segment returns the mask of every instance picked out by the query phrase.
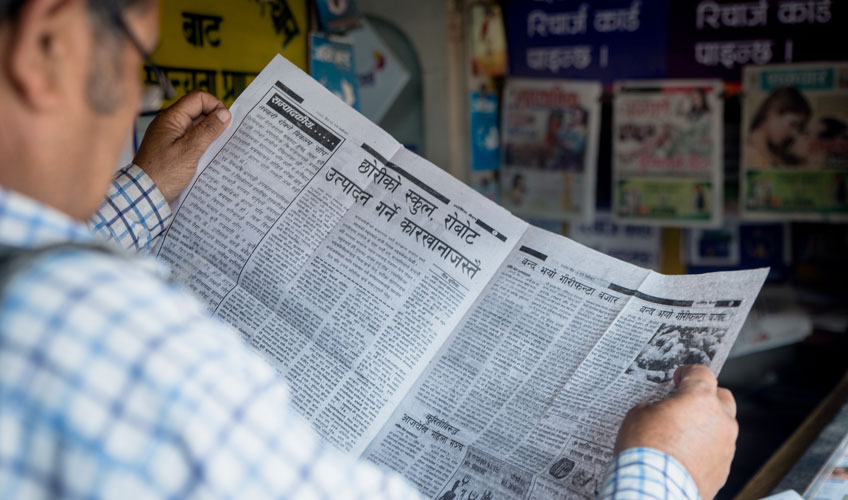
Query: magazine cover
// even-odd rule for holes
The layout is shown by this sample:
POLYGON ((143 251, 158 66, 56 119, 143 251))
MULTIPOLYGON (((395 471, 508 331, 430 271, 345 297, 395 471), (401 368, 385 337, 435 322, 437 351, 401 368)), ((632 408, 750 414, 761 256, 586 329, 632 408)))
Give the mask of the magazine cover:
POLYGON ((614 88, 613 121, 613 216, 618 222, 683 227, 716 227, 721 224, 723 192, 723 149, 722 134, 723 104, 721 100, 722 82, 717 80, 667 80, 649 81, 617 82, 614 88))
POLYGON ((821 221, 848 220, 848 63, 812 63, 804 64, 746 67, 744 74, 744 92, 741 170, 742 174, 741 205, 744 215, 749 218, 770 219, 816 220, 821 221))
POLYGON ((512 78, 507 81, 503 101, 503 130, 502 204, 519 215, 562 220, 578 218, 591 219, 595 203, 595 185, 600 115, 601 83, 545 79, 528 79, 512 78))
POLYGON ((489 171, 498 170, 500 163, 500 136, 498 116, 498 95, 493 92, 484 93, 477 91, 472 91, 470 97, 470 116, 471 154, 471 171, 489 171))
POLYGON ((320 24, 325 31, 336 33, 346 32, 351 29, 358 27, 360 20, 360 14, 356 0, 317 0, 315 4, 320 24))
POLYGON ((353 46, 341 40, 331 39, 321 33, 313 33, 310 38, 311 51, 310 56, 310 75, 348 105, 359 111, 358 86, 353 46))
POLYGON ((476 4, 471 6, 470 16, 471 30, 471 44, 472 74, 476 76, 487 76, 496 77, 505 75, 507 70, 507 58, 506 39, 501 8, 496 4, 476 4))

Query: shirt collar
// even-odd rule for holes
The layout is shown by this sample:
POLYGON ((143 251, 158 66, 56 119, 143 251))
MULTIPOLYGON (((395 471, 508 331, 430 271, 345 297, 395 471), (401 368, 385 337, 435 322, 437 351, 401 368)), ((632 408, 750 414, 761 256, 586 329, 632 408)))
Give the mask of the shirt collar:
POLYGON ((72 241, 76 242, 93 240, 93 236, 86 225, 57 210, 16 192, 0 187, 0 245, 20 247, 33 247, 72 241))

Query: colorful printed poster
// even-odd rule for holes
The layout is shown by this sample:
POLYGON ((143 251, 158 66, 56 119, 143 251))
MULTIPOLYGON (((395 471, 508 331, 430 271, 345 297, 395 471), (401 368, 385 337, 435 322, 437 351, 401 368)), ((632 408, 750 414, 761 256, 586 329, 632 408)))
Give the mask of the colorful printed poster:
POLYGON ((332 40, 319 33, 313 33, 310 38, 311 51, 310 56, 310 75, 344 102, 355 109, 359 110, 358 87, 353 45, 339 40, 332 40))
POLYGON ((345 32, 359 26, 360 20, 360 13, 357 5, 356 0, 315 0, 316 8, 320 25, 324 31, 335 33, 345 32))
POLYGON ((472 74, 476 76, 485 76, 496 77, 505 75, 507 70, 506 36, 504 29, 502 12, 500 6, 496 4, 473 4, 470 13, 471 30, 472 74))
POLYGON ((844 45, 831 41, 841 39, 848 19, 848 2, 831 0, 669 0, 669 31, 668 76, 678 78, 718 78, 732 82, 741 82, 743 66, 750 64, 766 64, 845 59, 844 45))
POLYGON ((588 220, 592 216, 595 202, 595 184, 598 149, 601 85, 596 82, 580 82, 557 80, 509 78, 506 83, 503 102, 503 132, 501 188, 503 205, 522 216, 563 220, 582 217, 588 220))
POLYGON ((777 65, 745 68, 744 79, 745 96, 742 122, 741 207, 744 217, 759 219, 839 221, 848 220, 848 64, 813 63, 793 65, 777 65))
POLYGON ((600 80, 608 84, 617 79, 634 78, 662 78, 666 76, 668 4, 670 0, 645 0, 543 1, 509 0, 506 4, 505 19, 508 43, 509 75, 519 76, 552 77, 600 80))
POLYGON ((568 237, 586 246, 605 254, 648 269, 659 270, 661 245, 659 228, 648 226, 636 226, 619 224, 613 221, 609 211, 600 211, 595 214, 593 222, 569 223, 568 237))
MULTIPOLYGON (((176 91, 176 98, 163 104, 170 105, 178 98, 197 88, 215 95, 229 106, 274 56, 279 53, 304 70, 307 66, 307 0, 230 0, 226 1, 192 0, 170 0, 161 3, 160 16, 161 42, 151 58, 161 68, 176 91)), ((158 76, 150 67, 145 66, 141 75, 147 84, 156 84, 158 76)))
POLYGON ((472 171, 484 171, 497 170, 500 165, 500 135, 498 117, 498 96, 494 93, 481 93, 476 91, 471 93, 470 106, 471 163, 472 171))
POLYGON ((370 23, 363 19, 360 28, 348 33, 348 37, 352 40, 354 48, 358 79, 358 89, 361 113, 375 123, 379 123, 388 111, 406 85, 410 78, 410 74, 389 48, 376 33, 370 23))
POLYGON ((723 106, 720 97, 723 82, 715 80, 620 81, 615 85, 613 111, 613 217, 620 222, 669 226, 702 226, 717 227, 721 222, 723 194, 722 130, 723 106))

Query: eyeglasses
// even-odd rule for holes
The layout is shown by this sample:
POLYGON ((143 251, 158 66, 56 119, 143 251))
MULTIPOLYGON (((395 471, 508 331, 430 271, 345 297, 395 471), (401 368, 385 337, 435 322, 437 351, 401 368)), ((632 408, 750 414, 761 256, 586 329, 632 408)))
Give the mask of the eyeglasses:
POLYGON ((124 19, 120 9, 114 1, 107 1, 110 15, 115 26, 119 28, 139 53, 142 57, 145 67, 155 75, 157 81, 157 85, 147 85, 142 100, 140 112, 143 113, 157 111, 161 108, 163 101, 175 98, 176 92, 166 75, 163 69, 157 65, 152 61, 151 54, 145 48, 129 27, 124 19))

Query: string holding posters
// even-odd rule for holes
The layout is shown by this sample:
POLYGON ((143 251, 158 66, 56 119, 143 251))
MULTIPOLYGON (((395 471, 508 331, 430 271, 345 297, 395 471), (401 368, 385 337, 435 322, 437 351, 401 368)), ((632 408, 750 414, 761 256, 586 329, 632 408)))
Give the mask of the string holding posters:
POLYGON ((744 73, 744 91, 741 172, 742 177, 741 196, 742 213, 745 217, 755 219, 826 221, 848 221, 848 63, 809 63, 805 64, 746 67, 744 73))
POLYGON ((722 134, 723 104, 721 100, 722 82, 717 80, 621 81, 615 84, 613 110, 613 215, 616 222, 683 227, 716 227, 721 224, 723 193, 723 149, 722 134))
POLYGON ((595 203, 595 186, 600 120, 601 85, 597 82, 583 82, 560 80, 510 78, 506 84, 503 102, 502 132, 503 136, 501 188, 503 205, 521 216, 563 220, 579 218, 591 219, 595 203))

